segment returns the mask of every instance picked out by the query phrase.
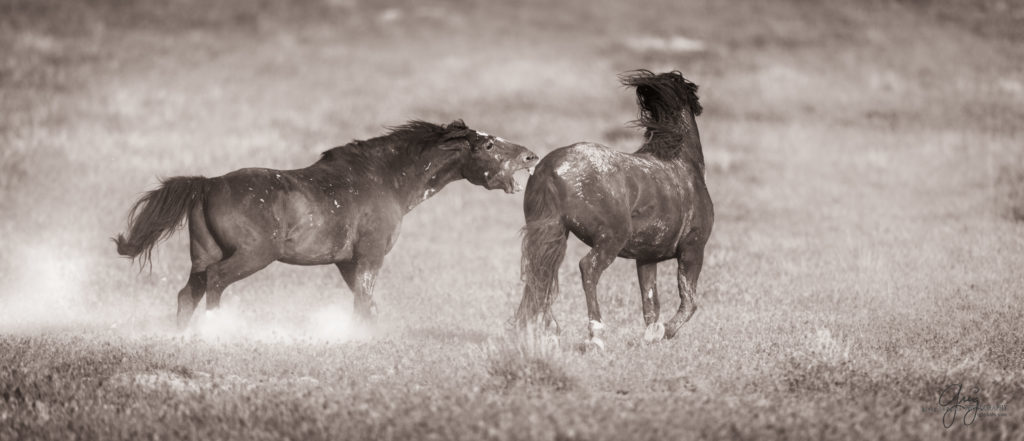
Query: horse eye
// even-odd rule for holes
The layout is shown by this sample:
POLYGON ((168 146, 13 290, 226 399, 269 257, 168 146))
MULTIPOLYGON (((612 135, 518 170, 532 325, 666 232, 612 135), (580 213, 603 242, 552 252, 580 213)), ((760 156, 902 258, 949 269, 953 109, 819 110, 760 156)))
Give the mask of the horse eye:
POLYGON ((486 151, 487 150, 491 150, 492 149, 494 144, 492 144, 494 143, 489 141, 485 146, 486 151))

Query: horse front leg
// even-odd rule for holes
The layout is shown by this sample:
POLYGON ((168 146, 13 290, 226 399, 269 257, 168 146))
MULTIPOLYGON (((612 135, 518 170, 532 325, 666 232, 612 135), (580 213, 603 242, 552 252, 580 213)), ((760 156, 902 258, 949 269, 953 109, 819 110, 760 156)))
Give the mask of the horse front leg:
POLYGON ((354 301, 354 310, 357 318, 367 324, 374 325, 377 315, 377 308, 373 298, 374 285, 381 265, 367 262, 347 262, 336 264, 347 284, 353 293, 354 301))
POLYGON ((641 295, 641 301, 644 319, 646 327, 643 340, 649 343, 660 340, 664 337, 665 330, 664 326, 659 322, 660 306, 656 283, 657 275, 657 262, 643 262, 637 259, 636 263, 641 295))
POLYGON ((678 277, 679 293, 681 301, 677 312, 674 316, 665 326, 665 338, 672 339, 679 330, 693 315, 697 309, 697 305, 695 301, 696 286, 698 278, 702 268, 704 248, 695 248, 684 250, 678 259, 678 277))

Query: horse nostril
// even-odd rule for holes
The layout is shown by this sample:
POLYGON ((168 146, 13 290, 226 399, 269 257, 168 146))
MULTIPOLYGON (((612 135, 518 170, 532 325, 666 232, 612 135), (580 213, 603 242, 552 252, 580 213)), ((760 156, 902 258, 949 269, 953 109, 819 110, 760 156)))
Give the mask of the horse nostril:
POLYGON ((538 159, 538 157, 534 155, 527 155, 525 159, 526 161, 530 161, 538 159))

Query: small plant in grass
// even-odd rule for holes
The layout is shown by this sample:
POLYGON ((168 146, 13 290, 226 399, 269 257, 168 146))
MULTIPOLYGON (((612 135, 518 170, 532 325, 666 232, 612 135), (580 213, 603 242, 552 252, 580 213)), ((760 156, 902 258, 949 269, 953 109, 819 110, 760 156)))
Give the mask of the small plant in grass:
POLYGON ((786 384, 786 388, 792 391, 830 391, 841 388, 849 382, 853 373, 850 362, 850 343, 841 335, 835 335, 829 328, 819 328, 812 334, 808 334, 805 338, 804 349, 797 352, 790 358, 783 377, 786 384))
POLYGON ((489 341, 485 347, 488 373, 496 380, 500 388, 505 389, 522 386, 547 388, 559 391, 570 390, 576 386, 576 380, 565 371, 564 352, 560 349, 556 338, 535 332, 531 328, 521 333, 508 335, 496 341, 489 341))
POLYGON ((842 335, 835 335, 827 328, 819 328, 809 340, 809 349, 807 354, 814 363, 836 366, 847 363, 850 359, 850 343, 846 342, 842 335))

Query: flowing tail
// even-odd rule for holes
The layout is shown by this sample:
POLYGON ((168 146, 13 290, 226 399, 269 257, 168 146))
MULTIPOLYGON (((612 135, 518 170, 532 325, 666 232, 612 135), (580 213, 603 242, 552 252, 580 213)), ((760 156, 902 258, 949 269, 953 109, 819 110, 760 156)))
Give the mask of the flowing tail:
POLYGON ((537 175, 531 179, 531 184, 536 183, 540 185, 528 185, 525 197, 525 210, 527 222, 523 230, 521 270, 522 278, 525 283, 522 300, 513 320, 521 327, 537 319, 542 312, 546 326, 554 321, 550 314, 550 308, 558 292, 558 271, 566 253, 567 228, 563 223, 558 209, 557 190, 553 185, 553 181, 547 176, 537 175))
POLYGON ((144 266, 151 261, 152 248, 160 241, 170 236, 182 222, 185 216, 197 202, 201 201, 205 193, 207 179, 200 176, 193 177, 174 177, 162 181, 160 188, 148 192, 134 203, 128 215, 128 235, 119 234, 113 240, 116 244, 118 254, 135 259, 140 257, 140 265, 144 266))

